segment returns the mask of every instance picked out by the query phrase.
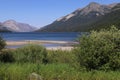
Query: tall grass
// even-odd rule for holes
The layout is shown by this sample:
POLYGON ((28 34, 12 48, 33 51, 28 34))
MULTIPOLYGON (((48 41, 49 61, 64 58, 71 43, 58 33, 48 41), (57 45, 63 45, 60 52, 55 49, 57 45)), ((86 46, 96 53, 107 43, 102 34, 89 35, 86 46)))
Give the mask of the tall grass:
POLYGON ((2 64, 0 67, 0 80, 27 80, 27 79, 30 73, 31 74, 33 72, 34 72, 41 75, 44 80, 51 80, 55 79, 56 80, 60 79, 71 80, 69 79, 73 80, 73 78, 75 78, 78 73, 79 72, 75 71, 75 69, 66 64, 48 64, 46 65, 42 64, 38 65, 38 64, 27 63, 25 64, 2 64))
POLYGON ((35 63, 46 63, 47 62, 46 57, 47 57, 47 53, 46 48, 43 47, 43 46, 31 44, 29 45, 27 45, 21 48, 19 48, 12 52, 13 55, 16 61, 20 63, 22 62, 23 63, 28 63, 26 62, 35 63))
POLYGON ((120 30, 117 29, 113 27, 111 30, 105 30, 98 32, 94 31, 88 36, 89 35, 80 38, 80 42, 82 42, 76 48, 71 51, 54 50, 56 51, 47 50, 43 47, 38 45, 28 45, 24 47, 16 49, 17 50, 2 50, 0 53, 0 80, 28 80, 28 76, 32 73, 34 72, 40 75, 43 79, 44 80, 120 80, 120 34, 120 30))
POLYGON ((41 64, 39 65, 31 63, 27 63, 23 64, 13 63, 12 64, 6 63, 8 64, 1 63, 0 70, 0 80, 28 80, 28 76, 32 73, 34 72, 40 75, 42 75, 40 76, 44 79, 42 80, 119 80, 120 78, 120 72, 118 71, 119 72, 115 71, 117 72, 112 71, 108 72, 100 71, 94 71, 86 72, 88 71, 82 72, 77 70, 69 65, 65 64, 46 64, 48 65, 41 64))

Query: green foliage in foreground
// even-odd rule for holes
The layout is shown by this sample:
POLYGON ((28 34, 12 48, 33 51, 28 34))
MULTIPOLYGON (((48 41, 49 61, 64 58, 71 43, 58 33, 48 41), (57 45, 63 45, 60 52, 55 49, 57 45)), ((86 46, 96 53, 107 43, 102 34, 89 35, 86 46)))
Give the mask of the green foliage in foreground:
POLYGON ((4 39, 3 41, 3 39, 0 35, 0 51, 5 48, 6 44, 4 39))
POLYGON ((95 31, 93 31, 89 34, 91 35, 81 37, 79 41, 80 42, 80 46, 79 44, 78 46, 75 50, 75 52, 76 52, 81 66, 85 67, 88 70, 97 69, 102 70, 100 69, 105 70, 120 70, 120 30, 116 29, 115 27, 111 27, 111 29, 109 30, 100 30, 99 32, 95 31))
POLYGON ((9 62, 14 62, 15 61, 15 57, 14 59, 13 55, 10 50, 2 50, 0 53, 0 62, 9 63, 7 62, 11 63, 9 62))
POLYGON ((47 52, 45 48, 41 46, 37 45, 31 45, 33 44, 29 45, 28 45, 21 48, 16 49, 13 53, 14 57, 16 61, 22 63, 20 62, 24 63, 28 62, 33 63, 47 63, 46 56, 47 58, 47 52))
POLYGON ((9 62, 13 61, 7 58, 9 58, 13 55, 9 55, 8 52, 4 51, 1 51, 5 48, 6 44, 4 39, 3 41, 3 39, 0 35, 0 62, 9 62))
POLYGON ((1 63, 0 70, 0 80, 27 80, 29 75, 33 72, 35 72, 40 75, 42 76, 43 80, 119 80, 120 78, 120 72, 115 72, 109 71, 111 72, 95 71, 88 72, 84 71, 86 72, 81 72, 66 64, 51 64, 43 65, 45 64, 38 65, 30 63, 20 64, 15 64, 17 63, 11 64, 5 64, 1 63))
POLYGON ((71 51, 67 51, 57 50, 53 51, 50 50, 49 49, 48 54, 47 58, 49 63, 63 63, 74 64, 76 62, 76 58, 77 58, 75 54, 71 51))
POLYGON ((53 51, 47 50, 43 47, 38 45, 28 45, 24 47, 16 49, 17 50, 1 50, 0 57, 0 80, 27 80, 29 75, 34 72, 40 75, 43 79, 44 80, 119 80, 120 78, 120 30, 119 30, 114 27, 113 27, 109 30, 102 30, 98 32, 96 31, 92 31, 90 35, 88 35, 84 36, 79 39, 80 44, 78 44, 76 48, 71 51, 65 51, 59 50, 53 51))

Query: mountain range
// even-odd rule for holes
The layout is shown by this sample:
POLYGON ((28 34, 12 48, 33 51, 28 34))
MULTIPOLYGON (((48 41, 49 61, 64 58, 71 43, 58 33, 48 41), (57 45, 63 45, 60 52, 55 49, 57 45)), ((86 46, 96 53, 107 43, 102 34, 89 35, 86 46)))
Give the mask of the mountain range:
POLYGON ((80 32, 94 30, 92 29, 98 30, 102 28, 108 28, 112 25, 114 25, 118 27, 119 29, 120 27, 120 3, 115 3, 107 5, 101 4, 95 2, 91 2, 91 3, 84 7, 85 8, 80 8, 67 15, 57 19, 52 23, 41 28, 37 30, 36 28, 28 24, 15 21, 16 20, 9 20, 2 22, 0 22, 0 32, 6 31, 15 32, 30 32, 34 31, 41 32, 80 32))
POLYGON ((88 31, 92 29, 99 29, 104 27, 108 27, 107 28, 112 25, 115 25, 119 27, 120 29, 120 3, 115 3, 107 5, 100 4, 95 2, 91 2, 91 3, 86 6, 87 7, 81 8, 80 8, 69 14, 58 19, 57 19, 52 23, 39 29, 39 30, 36 31, 41 32, 75 32, 84 31, 88 31))
POLYGON ((0 22, 0 31, 4 31, 17 32, 30 32, 36 30, 36 28, 28 24, 24 23, 17 22, 14 20, 6 20, 8 21, 0 22))

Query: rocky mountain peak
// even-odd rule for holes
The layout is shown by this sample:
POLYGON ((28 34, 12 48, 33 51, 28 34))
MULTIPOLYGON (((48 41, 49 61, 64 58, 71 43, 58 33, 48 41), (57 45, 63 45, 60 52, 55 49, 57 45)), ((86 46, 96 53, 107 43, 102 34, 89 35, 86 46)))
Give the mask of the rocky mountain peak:
POLYGON ((11 19, 12 20, 8 20, 4 22, 3 21, 3 26, 7 27, 9 30, 14 30, 19 31, 19 28, 15 25, 17 25, 17 22, 16 21, 11 19))
POLYGON ((72 13, 62 17, 59 18, 55 21, 64 21, 64 22, 77 15, 78 15, 81 10, 81 8, 79 8, 73 12, 72 13))
POLYGON ((119 3, 111 3, 113 4, 109 4, 108 7, 112 8, 118 4, 119 3))
POLYGON ((115 18, 120 18, 115 16, 119 16, 119 13, 120 5, 117 4, 117 7, 115 3, 113 4, 108 5, 100 4, 99 4, 95 2, 91 2, 91 3, 84 7, 85 8, 78 9, 71 13, 58 19, 52 23, 48 25, 43 27, 39 30, 37 31, 43 31, 47 32, 45 31, 57 32, 72 31, 84 31, 88 30, 98 24, 99 27, 99 24, 103 24, 104 26, 104 22, 106 22, 105 25, 110 23, 108 22, 111 21, 110 24, 113 22, 115 22, 112 24, 119 22, 118 19, 115 18), (107 16, 109 15, 109 17, 105 17, 107 16), (116 14, 118 15, 113 15, 116 14))
POLYGON ((36 30, 36 28, 30 25, 29 24, 16 22, 17 21, 11 19, 6 21, 5 20, 2 24, 2 26, 3 26, 7 29, 14 32, 30 32, 36 30))
POLYGON ((16 21, 11 19, 9 20, 5 20, 7 21, 3 22, 3 24, 8 23, 14 23, 12 24, 16 23, 16 21))
POLYGON ((95 2, 91 2, 91 3, 87 5, 87 6, 82 9, 81 14, 82 15, 87 15, 92 12, 95 12, 100 15, 103 15, 109 11, 109 7, 105 5, 101 5, 95 2))
POLYGON ((102 6, 100 4, 95 2, 92 2, 90 3, 85 7, 93 8, 102 6))
MULTIPOLYGON (((99 16, 104 15, 104 14, 109 12, 111 8, 106 5, 102 5, 98 3, 94 2, 92 2, 85 7, 81 9, 81 8, 78 9, 73 12, 72 13, 62 17, 56 20, 57 21, 63 21, 64 22, 72 18, 72 17, 79 16, 77 17, 86 16, 92 17, 90 16, 96 16, 94 17, 99 16)), ((113 6, 112 4, 111 6, 113 6)))

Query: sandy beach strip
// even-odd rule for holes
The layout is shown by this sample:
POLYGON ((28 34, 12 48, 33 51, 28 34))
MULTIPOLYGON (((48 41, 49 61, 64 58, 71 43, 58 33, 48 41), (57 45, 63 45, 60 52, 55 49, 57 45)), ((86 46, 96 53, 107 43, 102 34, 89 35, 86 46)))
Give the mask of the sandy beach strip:
POLYGON ((30 44, 69 44, 67 45, 71 44, 70 45, 74 44, 72 45, 77 44, 78 44, 78 42, 70 41, 55 41, 41 40, 26 40, 22 41, 6 41, 6 44, 9 46, 21 45, 30 44))
POLYGON ((73 47, 71 46, 65 46, 67 47, 61 46, 57 46, 59 47, 49 47, 45 49, 50 50, 61 50, 65 51, 65 50, 69 51, 73 49, 73 47))
POLYGON ((60 46, 50 47, 46 47, 47 50, 60 50, 58 49, 63 50, 70 50, 74 47, 71 45, 78 44, 78 42, 70 41, 55 41, 41 40, 25 40, 23 41, 6 41, 7 46, 17 46, 31 44, 40 44, 38 45, 47 44, 61 44, 65 46, 60 46))

